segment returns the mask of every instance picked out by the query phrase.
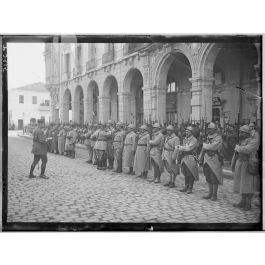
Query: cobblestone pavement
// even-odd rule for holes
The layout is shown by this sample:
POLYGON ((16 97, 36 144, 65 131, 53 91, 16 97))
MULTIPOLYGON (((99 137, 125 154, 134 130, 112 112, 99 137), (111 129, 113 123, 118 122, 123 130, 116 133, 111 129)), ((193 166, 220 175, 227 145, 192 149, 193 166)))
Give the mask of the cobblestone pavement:
MULTIPOLYGON (((150 183, 140 178, 124 174, 117 174, 110 171, 97 171, 95 167, 85 163, 86 150, 79 149, 76 160, 53 154, 48 154, 48 161, 46 173, 51 178, 47 180, 38 178, 29 180, 28 175, 33 156, 30 152, 32 144, 31 140, 18 137, 14 135, 9 135, 8 188, 8 222, 149 222, 168 222, 173 223, 178 222, 182 223, 195 222, 214 223, 218 222, 229 223, 233 222, 244 223, 253 223, 258 222, 260 215, 260 206, 259 197, 255 195, 253 211, 246 212, 232 207, 232 203, 239 201, 239 196, 232 193, 232 180, 225 179, 224 184, 219 190, 219 198, 217 202, 208 201, 201 198, 208 191, 203 175, 195 184, 194 193, 190 195, 184 194, 178 191, 183 185, 183 176, 179 176, 176 183, 178 188, 170 189, 160 184, 150 183)), ((168 176, 165 172, 162 177, 163 184, 167 181, 168 176)), ((40 169, 35 168, 35 175, 39 175, 40 169)))

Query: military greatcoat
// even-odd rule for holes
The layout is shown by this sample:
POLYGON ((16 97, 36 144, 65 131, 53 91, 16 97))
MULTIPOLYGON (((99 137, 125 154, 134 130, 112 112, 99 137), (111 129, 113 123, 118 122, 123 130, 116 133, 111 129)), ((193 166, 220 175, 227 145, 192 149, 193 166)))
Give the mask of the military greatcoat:
POLYGON ((134 160, 136 148, 136 133, 133 131, 132 131, 127 134, 124 142, 123 157, 123 168, 128 168, 133 167, 134 160))
POLYGON ((150 146, 151 150, 150 151, 150 155, 151 159, 153 159, 155 163, 156 163, 159 168, 160 172, 163 172, 164 167, 163 164, 162 157, 162 153, 164 141, 164 135, 160 132, 162 131, 157 131, 159 132, 154 133, 153 138, 150 142, 150 146))

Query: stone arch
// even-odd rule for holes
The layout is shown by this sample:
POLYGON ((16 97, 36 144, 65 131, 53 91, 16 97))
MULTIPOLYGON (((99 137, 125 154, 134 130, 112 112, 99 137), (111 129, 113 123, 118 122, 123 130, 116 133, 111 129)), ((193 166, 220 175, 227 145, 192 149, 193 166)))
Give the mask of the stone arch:
POLYGON ((142 72, 137 68, 134 67, 129 69, 125 76, 123 84, 123 90, 127 100, 124 107, 126 108, 125 113, 126 111, 126 121, 132 123, 137 124, 141 124, 143 123, 144 115, 144 106, 143 101, 144 103, 143 86, 144 84, 142 72))
POLYGON ((98 101, 99 94, 99 90, 98 83, 94 80, 90 80, 90 81, 86 89, 85 98, 85 106, 84 111, 85 109, 84 115, 86 124, 87 123, 96 123, 98 122, 99 112, 99 99, 98 101))
POLYGON ((70 89, 67 88, 64 92, 63 97, 63 106, 62 121, 63 123, 67 123, 68 124, 72 119, 72 98, 70 89))
MULTIPOLYGON (((249 92, 256 93, 257 85, 255 80, 250 81, 250 76, 251 66, 258 64, 259 61, 257 48, 255 44, 247 43, 241 42, 243 43, 215 43, 207 44, 201 56, 198 69, 200 78, 212 78, 213 82, 211 86, 208 90, 212 97, 208 99, 211 113, 212 111, 211 119, 216 121, 217 119, 222 125, 228 120, 233 123, 238 121, 242 123, 248 120, 253 120, 255 115, 255 106, 249 92), (223 85, 220 81, 220 76, 216 75, 216 67, 222 65, 225 75, 225 82, 223 85), (219 107, 215 105, 217 98, 221 102, 219 107), (237 88, 240 87, 247 92, 241 92, 243 91, 237 88)), ((204 86, 202 89, 206 89, 204 86)))
POLYGON ((153 94, 156 96, 151 96, 155 99, 154 106, 155 104, 156 115, 151 117, 159 122, 164 122, 166 121, 171 123, 175 122, 179 123, 190 118, 191 110, 190 106, 191 98, 191 86, 190 79, 193 74, 193 63, 191 57, 191 55, 181 50, 177 49, 173 52, 167 53, 159 62, 155 72, 154 80, 155 84, 153 88, 153 94))
POLYGON ((102 119, 103 122, 110 120, 117 122, 119 119, 119 114, 118 116, 119 111, 118 104, 119 106, 118 93, 118 83, 116 77, 113 75, 108 75, 105 79, 103 83, 102 97, 101 98, 103 105, 102 103, 102 108, 103 112, 102 119))
POLYGON ((77 85, 74 90, 73 107, 73 122, 79 124, 83 124, 84 122, 84 94, 83 89, 81 85, 77 85))

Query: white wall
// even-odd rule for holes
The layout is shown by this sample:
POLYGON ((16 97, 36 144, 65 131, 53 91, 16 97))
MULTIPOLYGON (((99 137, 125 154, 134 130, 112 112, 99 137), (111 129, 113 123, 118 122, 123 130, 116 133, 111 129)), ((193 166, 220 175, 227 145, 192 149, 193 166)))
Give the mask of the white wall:
POLYGON ((10 90, 8 93, 8 110, 12 112, 12 118, 11 118, 13 125, 14 123, 17 129, 18 124, 18 120, 24 118, 24 125, 26 125, 30 123, 30 118, 40 119, 42 115, 43 116, 45 117, 45 122, 49 122, 50 114, 50 107, 39 106, 41 105, 39 104, 45 101, 43 100, 50 100, 50 96, 48 92, 36 92, 32 91, 14 90, 10 90), (24 95, 24 104, 20 104, 19 101, 19 95, 24 95), (32 96, 37 96, 37 104, 32 104, 32 96))

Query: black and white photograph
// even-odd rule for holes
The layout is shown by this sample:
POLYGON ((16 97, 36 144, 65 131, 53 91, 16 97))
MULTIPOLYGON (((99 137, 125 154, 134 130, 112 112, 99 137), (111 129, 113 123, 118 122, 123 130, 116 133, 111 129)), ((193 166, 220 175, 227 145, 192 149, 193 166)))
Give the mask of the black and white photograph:
POLYGON ((3 167, 3 182, 6 188, 3 194, 3 230, 84 230, 93 231, 196 230, 262 230, 262 101, 262 82, 261 78, 262 62, 262 35, 228 36, 156 36, 138 35, 96 36, 82 35, 60 36, 56 35, 36 36, 2 36, 3 89, 3 101, 6 117, 3 151, 7 147, 7 163, 3 167))

